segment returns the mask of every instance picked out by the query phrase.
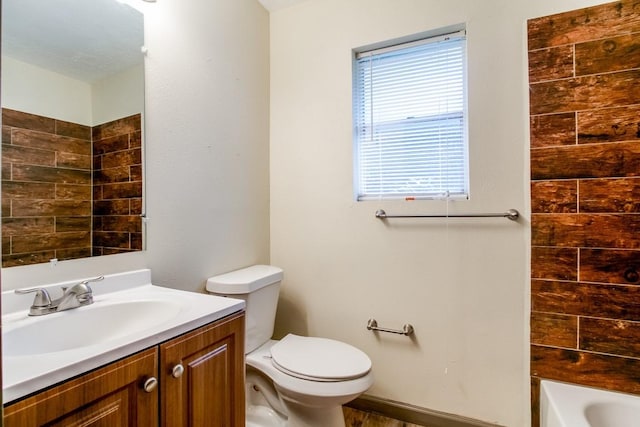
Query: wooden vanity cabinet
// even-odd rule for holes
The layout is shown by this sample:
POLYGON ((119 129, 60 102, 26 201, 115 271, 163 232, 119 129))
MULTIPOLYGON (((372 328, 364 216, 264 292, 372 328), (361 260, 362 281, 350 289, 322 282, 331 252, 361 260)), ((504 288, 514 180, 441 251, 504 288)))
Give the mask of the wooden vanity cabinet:
POLYGON ((244 313, 238 313, 93 371, 4 407, 4 427, 63 426, 119 427, 129 426, 212 427, 244 427, 245 419, 244 388, 244 313))
POLYGON ((4 408, 4 427, 51 426, 149 426, 158 425, 158 388, 150 392, 146 392, 141 388, 146 380, 155 376, 158 368, 157 350, 152 348, 101 368, 8 406, 4 408))
POLYGON ((244 315, 237 315, 189 333, 160 345, 161 377, 161 425, 169 427, 245 427, 244 381, 245 372, 244 363, 244 315))

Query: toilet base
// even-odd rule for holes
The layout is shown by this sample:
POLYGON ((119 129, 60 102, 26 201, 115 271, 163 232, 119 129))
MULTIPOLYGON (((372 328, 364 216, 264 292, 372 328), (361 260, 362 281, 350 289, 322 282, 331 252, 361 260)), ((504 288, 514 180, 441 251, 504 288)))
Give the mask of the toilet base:
POLYGON ((337 406, 329 408, 312 408, 307 406, 303 406, 284 401, 289 413, 287 423, 287 427, 345 427, 344 415, 341 406, 337 406))

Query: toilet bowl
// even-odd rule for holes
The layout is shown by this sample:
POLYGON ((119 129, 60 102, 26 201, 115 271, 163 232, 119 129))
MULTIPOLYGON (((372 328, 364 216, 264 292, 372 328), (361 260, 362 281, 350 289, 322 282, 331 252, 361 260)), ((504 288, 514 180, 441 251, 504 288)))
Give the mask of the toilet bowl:
POLYGON ((280 282, 283 276, 282 270, 276 267, 260 265, 209 278, 207 282, 207 290, 214 294, 244 299, 246 303, 246 347, 247 427, 345 427, 342 405, 354 399, 367 390, 373 383, 370 359, 364 352, 346 343, 326 338, 306 337, 290 334, 279 341, 270 339, 272 334, 280 282))

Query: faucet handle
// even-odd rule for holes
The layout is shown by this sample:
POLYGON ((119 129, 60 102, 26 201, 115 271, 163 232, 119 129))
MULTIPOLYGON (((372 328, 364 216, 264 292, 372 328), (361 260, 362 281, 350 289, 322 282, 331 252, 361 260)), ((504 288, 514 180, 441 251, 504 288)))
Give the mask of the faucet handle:
POLYGON ((14 292, 17 294, 25 294, 35 292, 36 294, 33 302, 32 307, 49 307, 51 304, 51 299, 49 294, 47 290, 43 288, 24 288, 22 289, 16 289, 14 292))

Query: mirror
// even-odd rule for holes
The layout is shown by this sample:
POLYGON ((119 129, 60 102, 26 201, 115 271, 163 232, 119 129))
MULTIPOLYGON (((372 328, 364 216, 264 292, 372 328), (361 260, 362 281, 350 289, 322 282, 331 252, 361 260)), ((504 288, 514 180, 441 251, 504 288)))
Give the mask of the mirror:
POLYGON ((115 0, 2 0, 2 68, 1 72, 2 144, 2 267, 7 267, 143 250, 143 145, 144 71, 143 62, 144 24, 142 12, 115 0))

